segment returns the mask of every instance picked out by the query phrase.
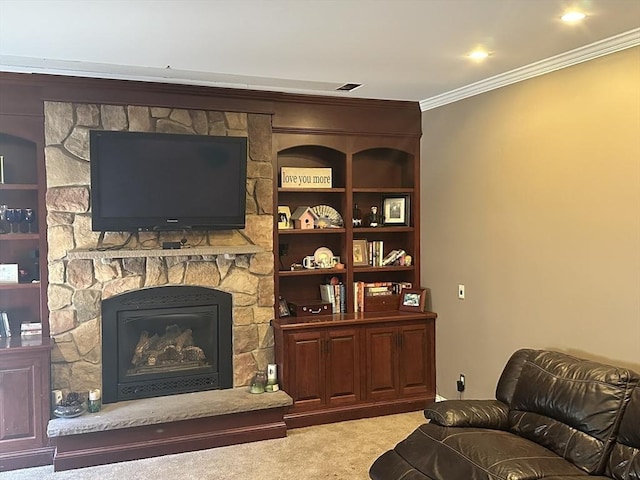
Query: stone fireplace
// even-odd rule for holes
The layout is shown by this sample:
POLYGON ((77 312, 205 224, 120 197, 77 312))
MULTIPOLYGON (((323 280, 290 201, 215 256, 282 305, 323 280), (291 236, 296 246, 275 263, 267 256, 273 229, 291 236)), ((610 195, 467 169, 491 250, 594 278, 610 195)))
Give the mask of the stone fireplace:
POLYGON ((247 385, 255 371, 274 361, 273 338, 270 321, 273 317, 274 296, 273 275, 273 178, 270 116, 231 112, 193 110, 127 105, 109 105, 45 102, 45 153, 47 184, 47 218, 50 328, 54 346, 52 353, 52 388, 83 392, 103 386, 102 302, 119 294, 156 287, 185 286, 204 287, 226 293, 231 297, 232 372, 229 386, 247 385), (140 249, 140 256, 118 256, 118 250, 84 258, 73 256, 69 252, 97 250, 98 245, 123 245, 129 234, 91 232, 89 133, 90 129, 141 131, 209 135, 248 136, 248 162, 246 228, 241 232, 142 232, 135 234, 126 249, 140 249), (214 246, 221 254, 190 254, 186 249, 178 254, 146 256, 142 249, 159 248, 166 241, 180 241, 184 235, 189 245, 214 246), (224 247, 234 248, 248 241, 260 247, 259 253, 224 255, 224 247))

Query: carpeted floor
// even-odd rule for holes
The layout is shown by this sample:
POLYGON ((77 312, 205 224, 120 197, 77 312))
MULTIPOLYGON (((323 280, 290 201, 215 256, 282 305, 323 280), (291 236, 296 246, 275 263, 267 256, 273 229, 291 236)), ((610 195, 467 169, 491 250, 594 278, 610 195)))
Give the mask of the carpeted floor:
POLYGON ((0 480, 69 480, 92 479, 108 480, 112 479, 135 480, 251 480, 255 479, 276 480, 368 480, 368 468, 376 458, 405 437, 426 420, 420 411, 409 413, 323 425, 291 430, 285 438, 212 449, 54 473, 52 466, 48 466, 0 473, 0 480))

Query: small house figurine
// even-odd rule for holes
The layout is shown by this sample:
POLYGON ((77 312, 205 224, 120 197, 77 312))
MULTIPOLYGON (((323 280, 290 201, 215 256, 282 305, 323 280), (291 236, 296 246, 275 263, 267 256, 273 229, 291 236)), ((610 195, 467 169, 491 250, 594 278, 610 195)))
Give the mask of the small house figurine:
POLYGON ((306 206, 300 206, 295 210, 291 216, 291 220, 293 221, 295 229, 313 229, 315 221, 318 217, 310 207, 306 206))

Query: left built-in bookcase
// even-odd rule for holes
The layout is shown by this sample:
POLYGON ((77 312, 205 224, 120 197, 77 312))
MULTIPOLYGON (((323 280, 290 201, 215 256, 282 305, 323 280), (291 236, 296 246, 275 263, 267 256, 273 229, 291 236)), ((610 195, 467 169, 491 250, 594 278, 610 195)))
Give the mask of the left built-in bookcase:
POLYGON ((46 250, 45 236, 47 231, 43 221, 46 214, 40 200, 44 194, 39 179, 39 166, 38 157, 42 150, 33 140, 7 133, 8 127, 5 116, 0 115, 0 154, 2 161, 4 183, 0 183, 0 205, 6 206, 14 215, 14 223, 9 223, 5 216, 0 225, 0 265, 17 265, 18 275, 18 282, 6 281, 0 283, 0 311, 7 312, 13 337, 20 337, 20 327, 22 323, 41 322, 43 336, 48 336, 48 330, 46 296, 46 254, 41 262, 42 253, 46 250), (24 218, 27 210, 33 220, 30 224, 24 218))
POLYGON ((0 311, 7 312, 12 336, 0 338, 0 471, 51 463, 52 453, 46 433, 46 426, 50 416, 50 363, 51 353, 47 301, 47 259, 44 142, 44 120, 42 100, 18 87, 3 86, 0 93, 0 154, 3 158, 3 181, 0 185, 0 205, 22 210, 31 209, 36 219, 30 225, 24 221, 13 223, 11 233, 5 220, 2 226, 5 233, 0 233, 0 265, 18 265, 18 282, 0 283, 0 311), (21 326, 25 323, 41 323, 42 335, 21 335, 21 326))

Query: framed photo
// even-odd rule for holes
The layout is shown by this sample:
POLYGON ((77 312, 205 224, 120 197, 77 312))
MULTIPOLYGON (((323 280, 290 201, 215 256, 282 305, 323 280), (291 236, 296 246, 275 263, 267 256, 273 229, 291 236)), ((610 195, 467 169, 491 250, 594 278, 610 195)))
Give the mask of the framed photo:
POLYGON ((19 283, 19 271, 18 264, 0 264, 0 283, 19 283))
POLYGON ((368 244, 366 239, 362 239, 358 240, 353 240, 353 266, 369 266, 368 251, 368 244))
POLYGON ((400 295, 400 299, 399 310, 401 311, 420 312, 424 311, 426 299, 426 289, 402 289, 400 295))
POLYGON ((383 198, 383 224, 385 225, 408 226, 410 217, 410 197, 407 195, 396 195, 394 196, 388 196, 383 198))
POLYGON ((279 316, 280 318, 290 316, 290 312, 287 301, 282 297, 279 297, 278 308, 279 316))
POLYGON ((291 211, 289 206, 278 206, 278 229, 288 229, 292 228, 291 219, 291 211))

